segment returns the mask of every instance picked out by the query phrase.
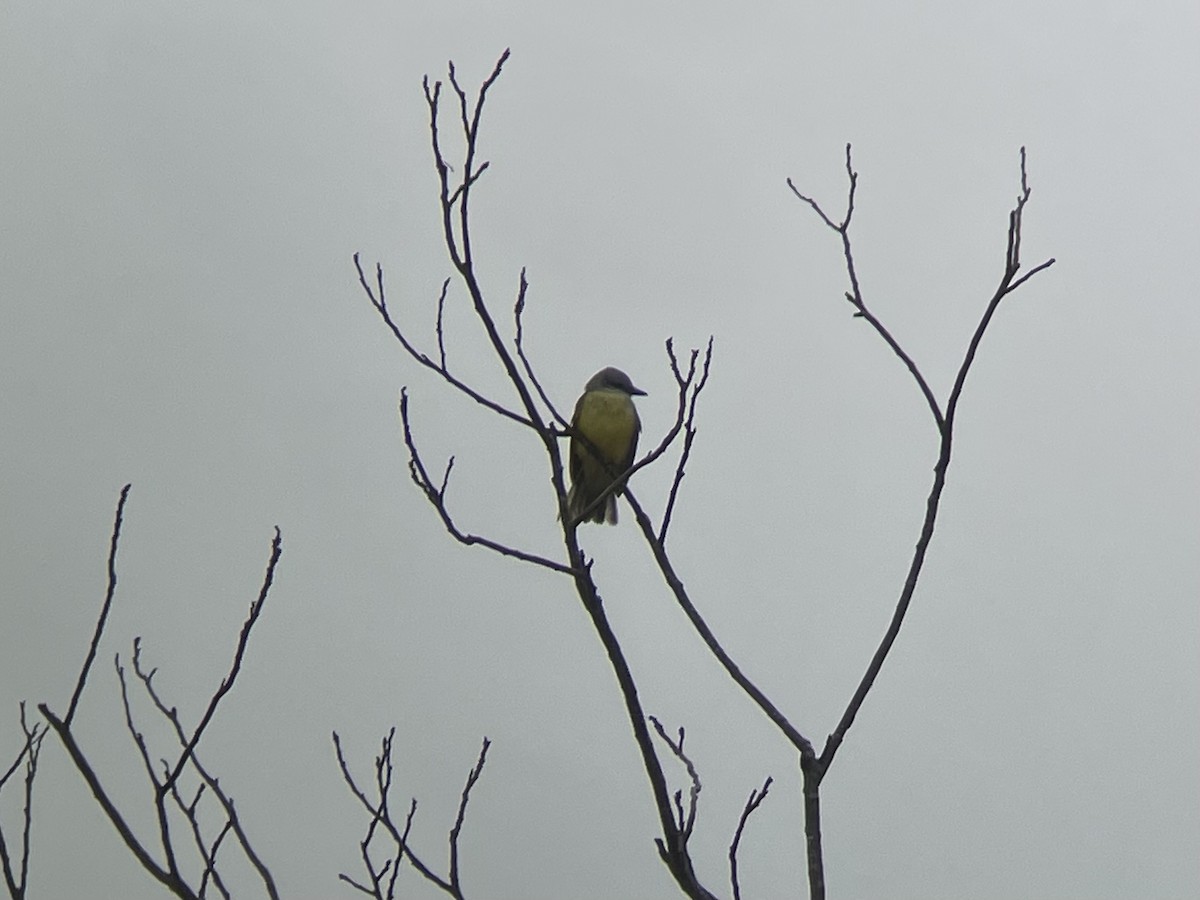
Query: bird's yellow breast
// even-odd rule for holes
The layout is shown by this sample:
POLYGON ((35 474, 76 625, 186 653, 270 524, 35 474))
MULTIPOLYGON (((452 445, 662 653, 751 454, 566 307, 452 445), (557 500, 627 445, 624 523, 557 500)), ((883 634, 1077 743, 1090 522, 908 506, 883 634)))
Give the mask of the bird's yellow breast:
POLYGON ((629 453, 631 443, 640 428, 636 410, 629 395, 617 390, 600 389, 586 392, 581 398, 577 410, 575 426, 611 464, 621 464, 629 453))

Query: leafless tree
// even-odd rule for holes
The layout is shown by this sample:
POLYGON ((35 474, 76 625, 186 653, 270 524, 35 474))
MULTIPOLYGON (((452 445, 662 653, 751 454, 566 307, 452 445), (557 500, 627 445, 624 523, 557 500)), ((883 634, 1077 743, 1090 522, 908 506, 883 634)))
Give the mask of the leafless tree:
POLYGON ((157 826, 156 840, 136 834, 74 728, 74 720, 104 633, 117 590, 117 554, 123 517, 131 486, 127 484, 121 492, 113 528, 108 561, 108 585, 101 611, 66 713, 60 716, 43 702, 38 708, 62 744, 76 770, 84 778, 94 798, 142 868, 175 896, 192 900, 218 895, 227 899, 232 895, 221 874, 218 857, 230 839, 254 868, 266 896, 278 900, 279 894, 271 873, 253 847, 237 813, 233 799, 198 757, 198 746, 222 699, 232 690, 246 654, 250 635, 262 613, 282 551, 281 535, 276 529, 263 583, 244 621, 229 670, 211 696, 195 727, 187 731, 176 707, 168 705, 153 683, 156 670, 143 667, 141 639, 135 638, 132 656, 133 672, 158 713, 169 725, 177 747, 168 758, 154 758, 149 741, 134 720, 126 669, 118 653, 113 660, 120 687, 125 723, 142 762, 149 785, 149 801, 157 826), (190 771, 196 786, 185 794, 181 778, 190 771), (202 804, 210 796, 207 806, 217 806, 213 814, 206 816, 202 804), (192 864, 185 861, 185 853, 195 858, 192 864), (218 824, 207 828, 206 817, 218 824))
MULTIPOLYGON (((452 456, 436 476, 423 458, 409 411, 410 395, 402 389, 400 409, 409 473, 453 539, 565 577, 607 653, 658 818, 657 853, 684 895, 701 900, 719 896, 698 877, 689 845, 698 816, 702 788, 701 765, 685 747, 685 729, 672 733, 643 708, 633 671, 607 615, 591 566, 578 541, 579 516, 569 515, 561 440, 568 437, 588 443, 556 408, 525 347, 523 325, 529 286, 524 270, 516 279, 510 332, 505 335, 476 273, 471 214, 472 192, 489 167, 478 155, 483 110, 508 58, 507 50, 477 90, 468 93, 450 64, 447 82, 424 80, 444 242, 455 276, 443 282, 437 301, 432 353, 425 353, 389 308, 382 265, 367 270, 355 254, 358 280, 371 305, 405 352, 452 390, 529 431, 540 445, 557 499, 562 542, 561 553, 553 557, 474 532, 451 501, 452 456), (443 320, 447 297, 454 279, 469 298, 480 327, 505 375, 508 400, 461 377, 449 364, 443 320), (463 158, 449 159, 442 144, 447 114, 462 138, 463 158), (669 789, 665 765, 679 766, 686 775, 688 791, 669 789)), ((263 582, 243 622, 228 670, 191 727, 155 686, 156 669, 144 664, 141 638, 134 639, 129 669, 118 653, 114 659, 126 726, 144 769, 157 834, 151 837, 136 835, 74 724, 116 595, 119 536, 130 489, 126 484, 118 501, 108 559, 108 585, 95 629, 65 714, 39 703, 44 723, 29 724, 21 705, 22 744, 0 779, 0 791, 17 783, 17 772, 25 773, 19 839, 0 827, 0 861, 10 897, 24 898, 28 881, 33 794, 43 740, 52 731, 125 845, 146 872, 178 898, 231 897, 221 866, 233 846, 250 864, 266 897, 279 897, 275 881, 244 829, 232 797, 199 758, 199 744, 240 673, 253 629, 262 614, 282 552, 281 533, 275 532, 263 582), (171 751, 159 757, 135 719, 129 688, 136 681, 170 736, 171 751)), ((849 285, 844 298, 905 367, 926 402, 939 438, 932 483, 914 553, 889 622, 837 724, 818 753, 815 743, 748 677, 707 624, 671 560, 667 537, 696 435, 697 409, 713 360, 713 341, 680 357, 669 339, 664 350, 676 387, 676 414, 655 445, 625 471, 610 470, 612 485, 595 503, 615 494, 623 496, 670 592, 709 651, 797 756, 804 806, 806 859, 810 898, 825 898, 819 788, 897 639, 913 598, 934 532, 952 454, 956 416, 967 378, 989 324, 1005 298, 1054 262, 1052 258, 1024 270, 1021 260, 1022 219, 1030 197, 1024 147, 1020 154, 1020 187, 1008 219, 1007 244, 1000 278, 970 339, 948 396, 939 400, 915 362, 870 308, 856 267, 850 231, 859 183, 848 144, 844 155, 848 184, 845 212, 837 219, 788 180, 788 187, 839 239, 849 285), (663 510, 649 513, 627 485, 631 474, 660 462, 674 466, 663 510)), ((392 900, 403 865, 456 900, 466 900, 460 865, 460 842, 472 793, 482 776, 491 742, 486 738, 467 776, 448 835, 449 865, 443 874, 414 852, 409 841, 418 808, 414 797, 394 811, 394 729, 383 737, 370 780, 356 776, 337 732, 332 737, 341 777, 368 819, 359 848, 365 876, 340 875, 349 888, 378 900, 392 900)), ((751 816, 764 803, 773 779, 752 790, 736 823, 731 821, 728 854, 731 897, 740 900, 738 852, 751 816)))
MULTIPOLYGON (((424 81, 431 141, 439 187, 443 238, 459 285, 469 296, 474 312, 516 398, 510 406, 461 379, 449 366, 442 318, 451 279, 444 281, 438 300, 434 337, 437 355, 427 355, 398 323, 387 303, 382 265, 369 278, 356 254, 355 263, 361 287, 381 319, 410 357, 483 407, 532 431, 541 442, 559 505, 564 557, 552 559, 473 532, 461 524, 448 499, 453 456, 437 479, 430 473, 413 432, 407 392, 402 392, 400 408, 411 476, 453 538, 567 576, 608 654, 659 817, 658 853, 685 895, 698 899, 716 896, 698 877, 688 848, 701 784, 697 768, 683 752, 683 729, 673 741, 655 720, 650 720, 676 760, 685 766, 692 785, 687 803, 669 791, 627 659, 603 609, 591 564, 578 545, 577 524, 567 515, 560 438, 579 438, 549 398, 523 343, 523 317, 529 285, 524 270, 518 275, 511 336, 503 336, 475 271, 470 211, 473 190, 489 166, 479 155, 480 126, 485 103, 509 56, 506 50, 476 93, 467 94, 451 62, 447 79, 464 156, 451 162, 443 151, 443 82, 424 81)), ((912 601, 934 531, 953 446, 955 420, 965 383, 987 329, 1002 300, 1055 261, 1051 258, 1024 271, 1021 260, 1022 219, 1030 196, 1024 147, 1020 153, 1020 185, 1015 205, 1009 214, 1007 244, 1001 275, 969 342, 948 397, 940 402, 913 359, 869 307, 856 267, 850 231, 859 179, 847 144, 844 163, 849 182, 845 213, 837 220, 788 180, 791 189, 839 239, 850 286, 845 295, 855 317, 864 319, 906 368, 928 405, 939 436, 938 456, 916 547, 892 617, 838 723, 821 749, 747 676, 706 623, 672 563, 667 544, 669 526, 695 436, 696 407, 712 362, 712 339, 703 353, 692 349, 687 366, 680 365, 670 340, 665 349, 677 387, 677 416, 658 444, 625 472, 613 472, 612 492, 623 493, 668 587, 702 641, 749 700, 759 708, 798 755, 804 801, 807 867, 810 897, 819 900, 826 894, 821 840, 820 786, 864 701, 877 679, 912 601), (666 506, 655 521, 626 485, 629 475, 659 460, 679 444, 666 506)), ((738 898, 737 850, 748 816, 762 804, 770 779, 748 799, 729 850, 732 893, 738 898)), ((386 784, 377 780, 377 788, 386 795, 386 784)))

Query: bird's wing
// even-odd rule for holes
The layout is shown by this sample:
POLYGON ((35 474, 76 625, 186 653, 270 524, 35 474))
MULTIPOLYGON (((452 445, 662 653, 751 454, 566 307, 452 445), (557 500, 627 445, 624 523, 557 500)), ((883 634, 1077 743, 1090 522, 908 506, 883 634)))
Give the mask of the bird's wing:
POLYGON ((627 454, 620 467, 622 472, 632 466, 636 457, 638 441, 641 428, 641 423, 635 408, 634 413, 634 429, 627 454))
MULTIPOLYGON (((569 470, 572 482, 577 484, 582 478, 583 454, 585 448, 578 444, 576 439, 573 435, 570 442, 569 459, 569 470)), ((571 420, 572 430, 576 427, 586 392, 578 398, 571 420)))

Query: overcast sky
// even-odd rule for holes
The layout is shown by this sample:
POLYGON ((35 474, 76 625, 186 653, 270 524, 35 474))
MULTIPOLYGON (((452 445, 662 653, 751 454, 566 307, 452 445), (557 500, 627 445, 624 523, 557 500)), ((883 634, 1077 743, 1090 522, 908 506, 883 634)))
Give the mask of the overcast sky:
MULTIPOLYGON (((111 659, 140 635, 163 690, 193 725, 223 672, 279 525, 285 554, 241 677, 201 746, 287 897, 349 897, 364 819, 340 781, 329 736, 336 728, 363 775, 388 727, 397 725, 397 804, 419 798, 413 845, 440 867, 460 788, 486 734, 494 743, 462 837, 464 888, 476 898, 665 898, 679 896, 651 843, 658 825, 612 672, 567 579, 454 543, 408 477, 395 403, 407 384, 418 439, 432 466, 457 456, 449 499, 463 529, 556 557, 562 553, 547 465, 534 436, 489 415, 417 368, 385 331, 356 284, 351 254, 385 265, 395 316, 430 351, 438 287, 451 270, 441 242, 421 76, 443 77, 448 58, 474 86, 513 48, 486 111, 481 152, 493 164, 473 197, 479 272, 500 324, 508 329, 519 270, 528 268, 527 345, 556 404, 566 410, 597 368, 619 365, 650 395, 638 401, 649 445, 670 425, 674 400, 662 342, 716 349, 671 542, 675 563, 703 614, 740 663, 818 746, 834 726, 888 621, 917 535, 937 445, 929 413, 903 368, 840 297, 846 285, 838 241, 785 187, 787 176, 836 211, 845 203, 844 144, 861 174, 853 237, 865 295, 943 397, 1000 272, 1022 144, 1030 159, 1024 261, 1059 260, 1002 305, 967 385, 940 526, 904 631, 823 786, 826 863, 831 898, 1183 898, 1200 896, 1200 253, 1200 9, 1193 1, 1081 3, 694 3, 78 3, 12 1, 0 14, 0 764, 17 753, 19 699, 65 709, 103 594, 108 536, 120 486, 131 481, 114 613, 76 727, 141 835, 152 836, 146 786, 122 719, 111 659)), ((626 513, 617 529, 588 527, 581 538, 650 712, 687 734, 704 785, 693 852, 704 882, 728 896, 725 851, 745 796, 771 774, 776 784, 742 841, 746 897, 801 896, 803 835, 797 765, 788 745, 733 687, 679 615, 626 513)), ((52 737, 37 786, 30 897, 162 897, 129 856, 52 737)), ((457 284, 446 313, 450 359, 462 376, 500 398, 511 398, 457 284)), ((661 510, 671 467, 659 464, 633 479, 642 503, 661 510)), ((169 739, 143 706, 139 720, 162 756, 169 739)), ((0 822, 16 828, 16 796, 4 792, 0 822)), ((408 870, 405 896, 437 896, 408 870)))

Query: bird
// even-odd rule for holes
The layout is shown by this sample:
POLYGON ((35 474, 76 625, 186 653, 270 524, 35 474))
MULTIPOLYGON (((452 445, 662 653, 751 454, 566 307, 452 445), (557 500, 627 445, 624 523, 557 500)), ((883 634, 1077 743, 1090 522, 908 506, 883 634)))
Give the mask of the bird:
POLYGON ((612 484, 615 478, 631 466, 634 460, 641 424, 631 397, 645 396, 646 392, 634 386, 626 373, 614 367, 606 367, 595 374, 587 383, 575 406, 571 424, 572 435, 569 453, 570 488, 567 500, 568 514, 573 522, 617 523, 617 488, 592 510, 585 512, 612 484))

